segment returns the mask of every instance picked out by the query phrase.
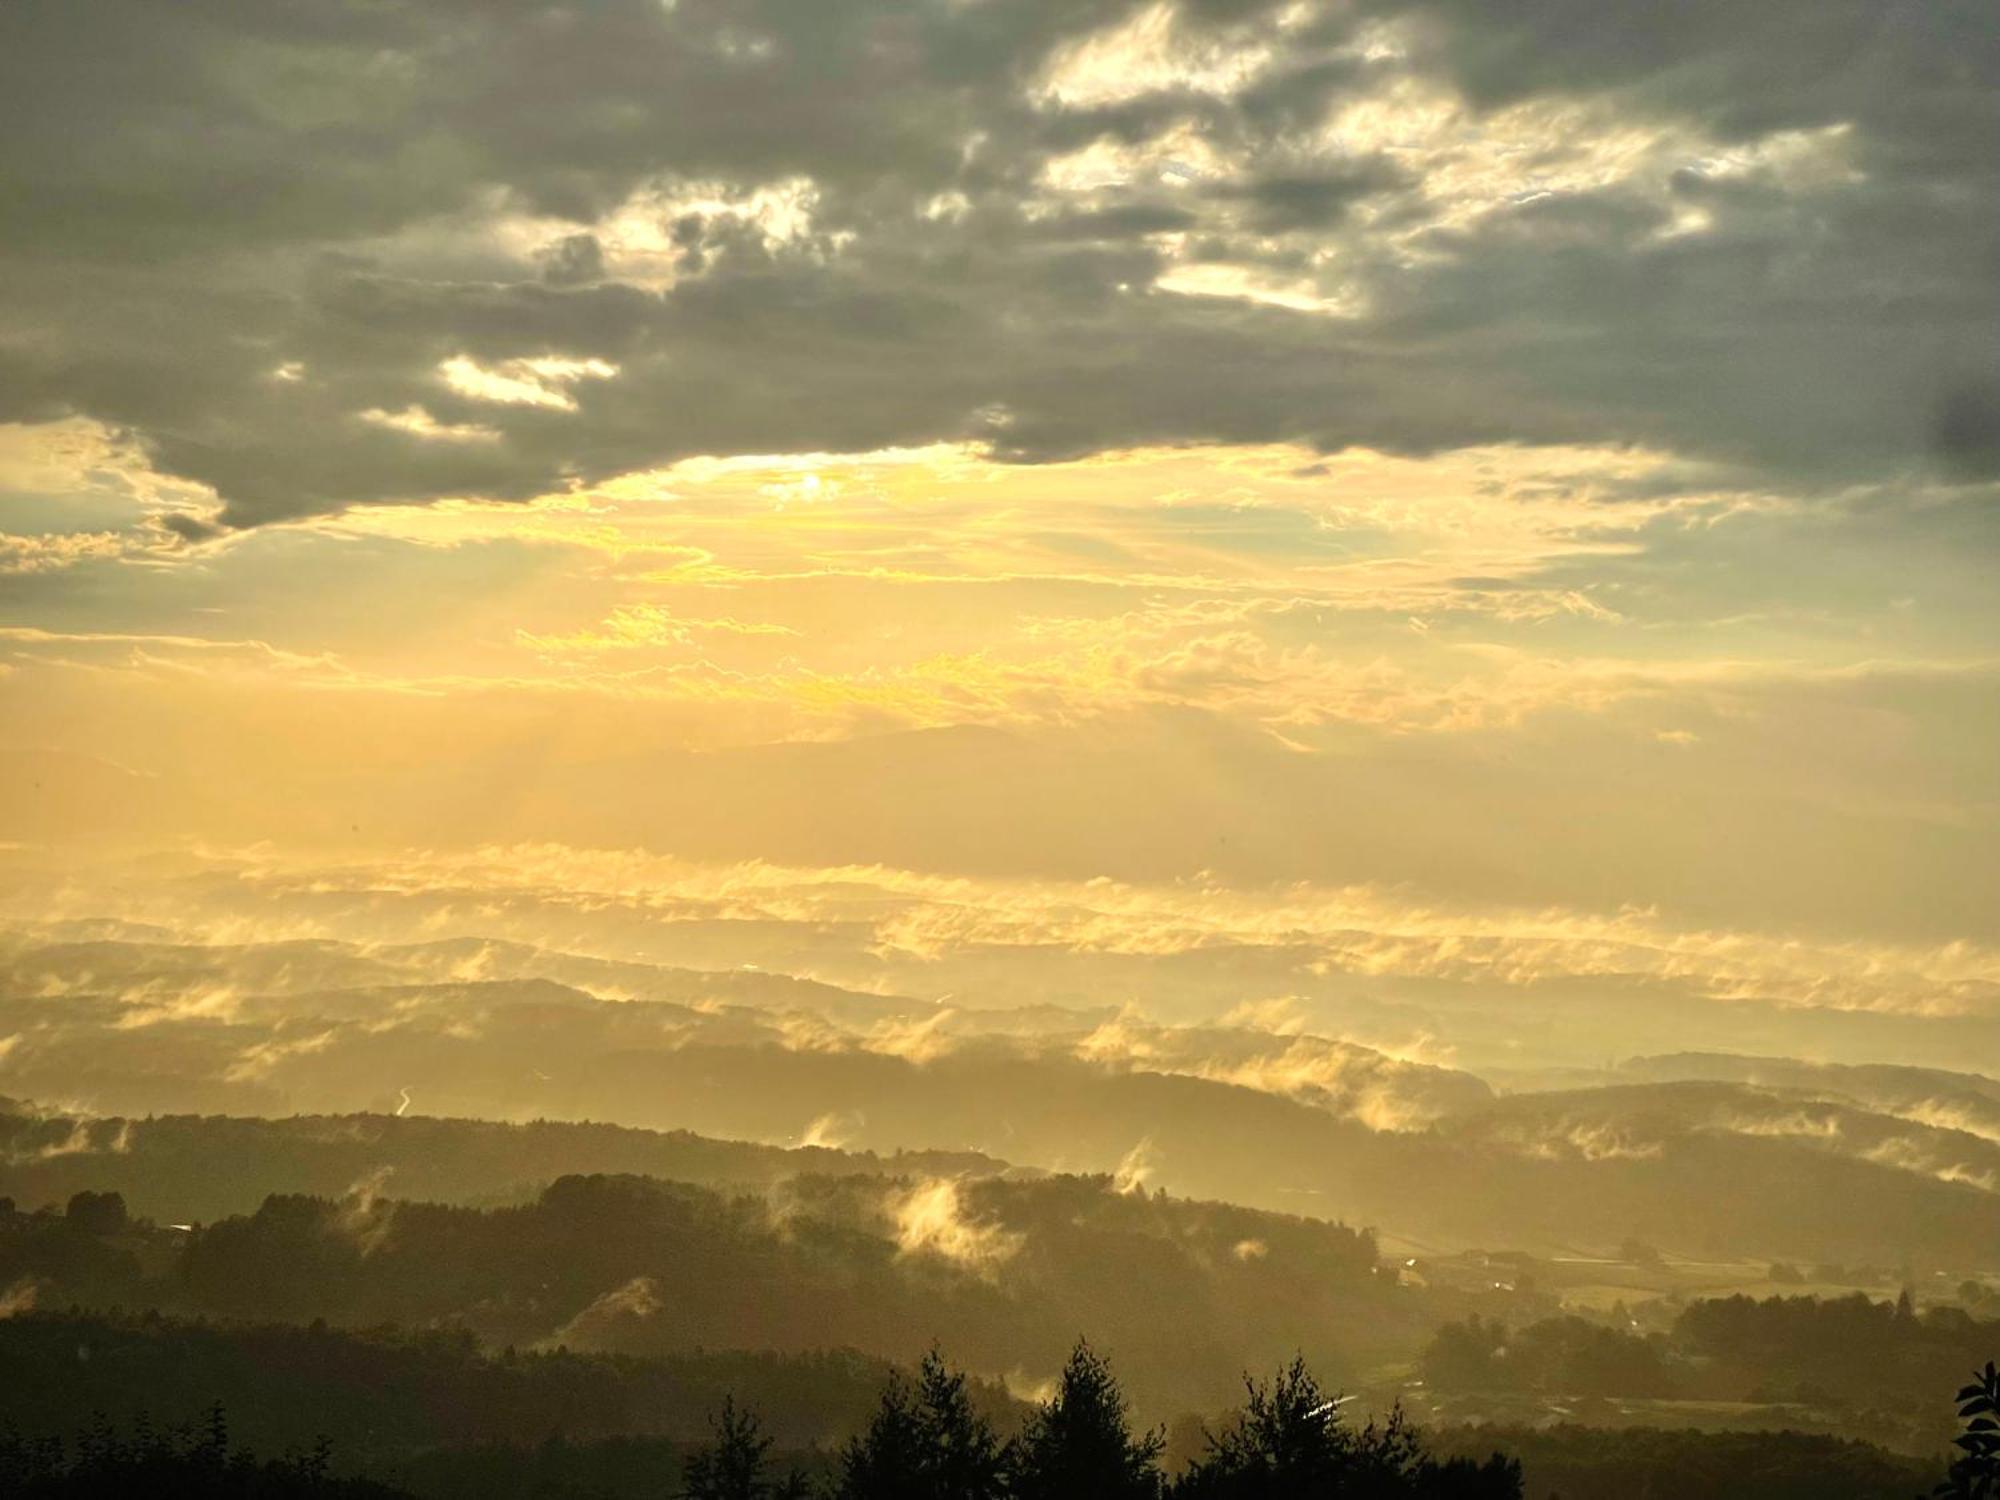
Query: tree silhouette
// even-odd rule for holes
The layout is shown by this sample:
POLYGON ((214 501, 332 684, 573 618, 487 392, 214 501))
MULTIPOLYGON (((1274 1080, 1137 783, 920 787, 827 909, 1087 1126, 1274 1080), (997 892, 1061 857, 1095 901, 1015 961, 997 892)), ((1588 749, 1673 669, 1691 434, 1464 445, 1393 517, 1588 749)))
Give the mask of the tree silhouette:
POLYGON ((1073 1496, 1089 1496, 1096 1500, 1140 1500, 1161 1494, 1159 1459, 1164 1439, 1156 1431, 1134 1439, 1128 1427, 1126 1404, 1107 1363, 1084 1342, 1078 1341, 1061 1375, 1055 1396, 1031 1415, 1009 1451, 1009 1493, 1018 1500, 1064 1500, 1073 1496))
POLYGON ((1332 1491, 1350 1468, 1337 1415, 1337 1400, 1326 1395, 1299 1358, 1267 1384, 1246 1379, 1247 1401, 1235 1424, 1211 1441, 1210 1452, 1190 1468, 1174 1492, 1185 1500, 1232 1500, 1236 1497, 1302 1496, 1332 1491))
POLYGON ((1367 1500, 1518 1500, 1522 1490, 1519 1465, 1497 1454, 1483 1464, 1464 1458, 1441 1463, 1430 1458, 1398 1408, 1382 1423, 1372 1421, 1358 1431, 1340 1424, 1338 1398, 1328 1396, 1299 1358, 1268 1384, 1247 1380, 1247 1402, 1235 1425, 1222 1434, 1172 1489, 1174 1500, 1316 1500, 1323 1495, 1367 1500))
POLYGON ((84 1190, 71 1195, 66 1205, 65 1218, 69 1225, 85 1233, 98 1236, 114 1235, 124 1230, 130 1220, 123 1195, 115 1191, 99 1192, 84 1190))
POLYGON ((869 1428, 843 1449, 835 1500, 996 1500, 1004 1494, 1002 1449, 989 1424, 972 1409, 965 1375, 948 1369, 935 1347, 923 1359, 914 1389, 899 1376, 891 1379, 869 1428))
POLYGON ((972 1409, 966 1375, 947 1368, 935 1346, 923 1359, 919 1372, 918 1393, 925 1450, 930 1462, 935 1500, 975 1500, 1001 1494, 1004 1469, 1002 1446, 987 1421, 972 1409))
POLYGON ((738 1408, 733 1396, 726 1396, 719 1412, 711 1417, 710 1425, 715 1435, 713 1444, 688 1456, 683 1477, 685 1500, 784 1500, 804 1492, 804 1480, 795 1472, 776 1482, 767 1475, 767 1456, 772 1440, 762 1434, 756 1414, 738 1408))
POLYGON ((867 1429, 849 1442, 842 1451, 839 1480, 835 1490, 836 1500, 924 1500, 929 1492, 920 1479, 923 1462, 921 1424, 910 1389, 900 1375, 894 1375, 884 1390, 877 1410, 867 1429))
POLYGON ((201 1421, 159 1432, 142 1415, 127 1436, 101 1418, 68 1445, 58 1438, 24 1438, 0 1429, 0 1494, 25 1500, 123 1500, 138 1494, 169 1500, 408 1500, 406 1493, 366 1480, 333 1476, 329 1446, 322 1441, 307 1453, 262 1461, 232 1446, 223 1409, 217 1404, 201 1421))
POLYGON ((1992 1500, 2000 1495, 2000 1419, 2000 1372, 1991 1360, 1976 1374, 1973 1382, 1957 1391, 1958 1414, 1965 1424, 1965 1431, 1953 1441, 1963 1451, 1932 1494, 1952 1500, 1992 1500))

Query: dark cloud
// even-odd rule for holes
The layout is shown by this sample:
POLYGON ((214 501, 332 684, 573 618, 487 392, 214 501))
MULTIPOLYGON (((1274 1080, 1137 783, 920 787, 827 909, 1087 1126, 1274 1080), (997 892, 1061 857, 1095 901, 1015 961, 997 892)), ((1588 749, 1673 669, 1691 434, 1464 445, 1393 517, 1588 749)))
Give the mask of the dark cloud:
POLYGON ((1990 381, 1969 381, 1955 385, 1940 401, 1935 414, 1933 436, 1938 453, 1952 469, 1976 478, 2000 479, 2000 385, 1990 381))
POLYGON ((1220 184, 1210 191, 1218 198, 1243 202, 1249 207, 1247 226, 1258 234, 1281 234, 1294 231, 1327 229, 1341 222, 1355 204, 1368 197, 1409 183, 1388 159, 1377 159, 1346 168, 1283 172, 1220 184))
POLYGON ((604 272, 604 258, 601 244, 593 234, 582 233, 566 236, 543 254, 543 280, 552 286, 585 285, 602 279, 604 272))
POLYGON ((922 0, 597 3, 150 4, 16 0, 0 21, 0 421, 84 414, 133 430, 163 469, 216 486, 232 526, 372 502, 467 494, 519 497, 696 452, 829 448, 997 436, 1004 457, 1027 461, 1133 443, 1284 439, 1418 452, 1488 440, 1641 442, 1752 466, 1778 486, 1891 475, 1934 457, 1962 473, 1993 472, 1992 409, 1977 393, 1933 399, 1947 371, 1977 366, 1996 334, 1996 102, 1990 9, 1969 2, 1910 5, 1373 5, 1287 22, 1259 0, 1183 4, 1174 35, 1191 59, 1242 48, 1260 60, 1231 86, 1169 75, 1131 97, 1062 106, 1042 88, 1070 48, 1139 14, 1135 0, 1003 5, 922 0), (1446 213, 1468 173, 1449 145, 1327 143, 1328 113, 1402 88, 1463 93, 1466 138, 1521 104, 1587 103, 1600 127, 1675 132, 1743 161, 1686 160, 1562 177, 1555 157, 1591 147, 1561 126, 1509 157, 1557 182, 1474 216, 1446 213), (547 355, 619 366, 546 402, 486 400, 441 380, 439 364, 462 355, 490 366, 547 355), (1774 131, 1824 132, 1839 169, 1785 172, 1756 152, 1774 131), (1264 299, 1175 291, 1174 269, 1206 264, 1264 299))
POLYGON ((225 529, 203 518, 185 513, 171 512, 160 516, 157 523, 161 529, 182 541, 191 544, 211 540, 223 534, 225 529))

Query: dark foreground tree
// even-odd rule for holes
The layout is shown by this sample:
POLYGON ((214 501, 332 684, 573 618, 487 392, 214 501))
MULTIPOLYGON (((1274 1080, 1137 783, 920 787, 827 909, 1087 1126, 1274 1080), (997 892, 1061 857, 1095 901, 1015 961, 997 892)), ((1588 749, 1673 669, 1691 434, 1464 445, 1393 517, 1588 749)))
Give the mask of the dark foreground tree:
POLYGON ((807 1494, 806 1482, 795 1470, 780 1480, 770 1477, 767 1459, 772 1440, 761 1433, 759 1419, 752 1413, 739 1409, 730 1395, 710 1421, 715 1441, 687 1457, 682 1486, 686 1500, 787 1500, 807 1494))
MULTIPOLYGON (((1357 1430, 1340 1423, 1337 1399, 1328 1397, 1299 1360, 1267 1384, 1249 1381, 1244 1411, 1176 1484, 1162 1480, 1160 1434, 1132 1435, 1122 1395, 1107 1363, 1082 1341, 1074 1349, 1051 1400, 1031 1415, 1018 1437, 1003 1450, 987 1421, 975 1410, 966 1376, 949 1369, 934 1348, 913 1380, 892 1376, 867 1428, 843 1449, 830 1500, 1323 1500, 1521 1500, 1520 1464, 1506 1457, 1434 1459, 1399 1412, 1357 1430)), ((716 1443, 687 1464, 688 1500, 754 1500, 806 1493, 798 1476, 774 1489, 763 1475, 768 1443, 753 1420, 729 1402, 715 1422, 716 1443)))
POLYGON ((1962 1453, 1932 1494, 1950 1500, 1993 1500, 2000 1495, 2000 1372, 1990 1360, 1972 1382, 1957 1393, 1958 1413, 1966 1429, 1954 1442, 1962 1453))
POLYGON ((99 1192, 85 1190, 72 1194, 66 1206, 65 1219, 70 1226, 90 1235, 109 1236, 122 1232, 130 1221, 123 1195, 115 1191, 99 1192))
POLYGON ((1159 1458, 1164 1439, 1156 1432, 1134 1438, 1128 1426, 1126 1403, 1106 1362, 1080 1340, 1063 1371, 1053 1398, 1030 1416, 1008 1453, 1009 1492, 1017 1500, 1065 1500, 1086 1495, 1094 1500, 1151 1500, 1162 1492, 1159 1458))
POLYGON ((923 1360, 914 1389, 899 1377, 891 1379, 869 1428, 843 1450, 835 1494, 838 1500, 996 1500, 1004 1494, 1002 1449, 989 1424, 973 1410, 965 1375, 948 1369, 935 1348, 923 1360))
POLYGON ((1235 1424, 1211 1442, 1210 1450, 1173 1486, 1173 1500, 1319 1500, 1323 1497, 1362 1500, 1516 1500, 1522 1492, 1519 1464, 1497 1454, 1483 1463, 1463 1458, 1441 1463, 1429 1457, 1398 1409, 1386 1421, 1355 1429, 1341 1423, 1338 1398, 1328 1396, 1299 1359, 1268 1384, 1249 1380, 1246 1404, 1235 1424))

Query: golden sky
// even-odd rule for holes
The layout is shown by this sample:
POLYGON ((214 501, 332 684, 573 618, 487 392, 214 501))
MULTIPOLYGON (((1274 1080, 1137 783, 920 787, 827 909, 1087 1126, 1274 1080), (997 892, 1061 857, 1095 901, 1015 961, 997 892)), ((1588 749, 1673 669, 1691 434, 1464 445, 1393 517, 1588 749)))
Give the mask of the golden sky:
MULTIPOLYGON (((486 16, 388 4, 297 35, 203 4, 165 24, 140 6, 100 44, 53 10, 7 21, 0 373, 0 838, 23 865, 190 847, 415 868, 493 848, 614 852, 698 870, 871 871, 870 882, 975 881, 967 906, 1052 951, 1286 935, 1405 978, 1468 965, 1502 998, 1546 973, 1687 979, 1702 995, 1803 1009, 1987 1016, 2000 998, 2000 638, 1991 145, 1964 7, 1901 28, 1709 6, 1593 44, 1554 6, 1200 5, 735 7, 684 2, 486 16), (1780 45, 1872 59, 1767 79, 1747 64, 1780 45), (1115 886, 1119 938, 1078 937, 1058 915, 1115 886)), ((933 890, 920 905, 946 946, 986 946, 933 890)))

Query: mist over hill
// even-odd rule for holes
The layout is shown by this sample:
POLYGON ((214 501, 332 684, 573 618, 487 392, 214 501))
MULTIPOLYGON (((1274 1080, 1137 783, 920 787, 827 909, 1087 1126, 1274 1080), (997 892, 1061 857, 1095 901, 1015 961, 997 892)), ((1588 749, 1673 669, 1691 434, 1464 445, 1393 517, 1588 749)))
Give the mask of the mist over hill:
MULTIPOLYGON (((1345 1032, 1340 1006, 1266 992, 1227 964, 1163 1009, 1073 991, 1039 999, 1016 979, 941 992, 906 965, 865 974, 847 961, 861 930, 801 950, 797 925, 674 929, 671 962, 629 943, 572 951, 548 938, 209 931, 135 914, 15 921, 0 940, 0 1296, 30 1321, 72 1305, 275 1330, 207 1353, 224 1385, 276 1357, 284 1328, 436 1330, 495 1410, 604 1397, 613 1412, 566 1464, 615 1488, 680 1465, 726 1350, 781 1363, 728 1365, 730 1383, 763 1396, 787 1442, 830 1443, 853 1431, 860 1390, 942 1339, 1000 1402, 1041 1394, 1079 1332, 1103 1342, 1147 1421, 1185 1425, 1236 1400, 1242 1376, 1299 1352, 1377 1411, 1398 1403, 1436 1429, 1554 1419, 1702 1429, 1634 1452, 1871 1495, 1909 1470, 1878 1449, 1837 1446, 1850 1430, 1921 1459, 1950 1429, 1925 1391, 1980 1347, 2000 1282, 2000 1087, 1976 1072, 1716 1053, 1660 1054, 1593 1068, 1524 1049, 1483 1077, 1449 1040, 1450 1008, 1345 1032), (1919 1336, 1821 1401, 1802 1343, 1716 1359, 1688 1330, 1737 1326, 1699 1309, 1799 1293, 1826 1305, 1915 1293, 1919 1336), (1506 1381, 1431 1370, 1440 1340, 1519 1349, 1506 1381), (1835 1446, 1754 1448, 1741 1461, 1710 1445, 1777 1424, 1835 1446), (716 960, 781 933, 794 971, 716 960), (518 1391, 506 1350, 557 1361, 518 1391), (669 1416, 619 1417, 646 1390, 669 1416)), ((420 1485, 496 1484, 509 1440, 438 1406, 386 1447, 359 1414, 355 1451, 420 1485)), ((1583 1435, 1520 1441, 1550 1483, 1618 1486, 1634 1472, 1583 1435)), ((397 1361, 433 1357, 353 1350, 341 1358, 401 1381, 397 1361)), ((238 1396, 274 1435, 283 1408, 238 1396)))
POLYGON ((1127 1183, 1365 1224, 1424 1243, 1602 1251, 1635 1237, 1682 1254, 1931 1266, 1956 1276, 1986 1269, 2000 1236, 2000 1146, 1977 1128, 1999 1103, 1986 1080, 1915 1069, 1837 1069, 1725 1059, 1635 1062, 1591 1088, 1500 1095, 1474 1074, 1311 1033, 1290 1012, 1242 1008, 1230 1021, 1171 1025, 1132 1012, 938 1003, 758 971, 706 971, 570 955, 516 943, 167 943, 134 932, 16 932, 0 964, 0 1084, 43 1110, 75 1117, 7 1149, 25 1184, 85 1183, 88 1157, 191 1151, 186 1126, 147 1115, 438 1115, 501 1121, 590 1122, 767 1144, 875 1153, 876 1160, 736 1155, 730 1167, 612 1132, 453 1133, 451 1151, 426 1161, 415 1121, 357 1120, 288 1125, 291 1152, 317 1133, 330 1137, 314 1167, 287 1167, 283 1183, 225 1169, 169 1213, 181 1218, 252 1207, 264 1190, 336 1191, 388 1164, 402 1192, 434 1191, 460 1202, 527 1190, 560 1171, 649 1171, 702 1181, 767 1181, 782 1171, 897 1169, 894 1152, 933 1152, 925 1171, 1015 1169, 1116 1174, 1127 1183), (1666 1070, 1723 1076, 1653 1084, 1625 1081, 1666 1070))
MULTIPOLYGON (((635 1476, 682 1463, 694 1389, 714 1394, 713 1350, 781 1361, 728 1366, 746 1391, 765 1390, 788 1441, 829 1442, 852 1430, 858 1389, 942 1339, 999 1401, 1042 1394, 1079 1332, 1104 1343, 1145 1420, 1184 1423, 1230 1406, 1242 1376, 1298 1354, 1380 1411, 1398 1402, 1435 1427, 1574 1415, 1649 1427, 1692 1423, 1706 1443, 1781 1423, 1832 1441, 1852 1428, 1905 1453, 1926 1454, 1950 1429, 1923 1391, 1971 1355, 2000 1305, 2000 1148, 1987 1127, 1997 1088, 1977 1073, 1714 1054, 1641 1057, 1612 1068, 1465 1069, 1441 1040, 1397 1051, 1317 1030, 1296 1001, 1241 1001, 1217 1013, 1169 1021, 1130 1004, 982 1003, 979 994, 914 995, 754 967, 707 968, 464 935, 393 943, 324 936, 222 941, 131 919, 64 919, 7 928, 0 956, 0 1293, 19 1316, 115 1307, 236 1327, 440 1330, 493 1407, 658 1393, 670 1418, 608 1418, 575 1463, 635 1476), (1914 1295, 1915 1342, 1821 1400, 1790 1345, 1731 1352, 1725 1382, 1693 1329, 1737 1327, 1728 1306, 1804 1288, 1825 1303, 1914 1295), (1454 1339, 1519 1349, 1510 1384, 1432 1369, 1435 1348, 1454 1339), (507 1349, 556 1360, 520 1390, 507 1349)), ((443 1405, 384 1447, 359 1415, 357 1451, 427 1483, 470 1483, 495 1435, 443 1405)), ((1862 1494, 1906 1471, 1876 1448, 1757 1449, 1757 1460, 1862 1494)), ((1584 1492, 1630 1473, 1579 1437, 1521 1445, 1584 1492)), ((204 1345, 225 1386, 285 1343, 277 1331, 248 1346, 204 1345)), ((412 1355, 351 1350, 341 1358, 394 1375, 412 1355)), ((1729 1463, 1697 1445, 1686 1463, 1729 1463)))
POLYGON ((1019 1172, 994 1158, 971 1152, 913 1151, 885 1155, 813 1145, 789 1148, 603 1124, 548 1121, 517 1123, 395 1115, 290 1116, 277 1119, 220 1116, 78 1117, 20 1112, 22 1105, 1 1100, 12 1112, 0 1112, 0 1189, 26 1206, 64 1203, 73 1193, 95 1188, 120 1192, 132 1212, 168 1222, 204 1221, 253 1211, 272 1193, 340 1198, 364 1185, 426 1200, 477 1206, 530 1201, 556 1177, 583 1173, 643 1175, 720 1188, 762 1191, 803 1174, 946 1178, 1019 1172))
POLYGON ((2000 1141, 2000 1081, 1983 1073, 1881 1064, 1847 1064, 1706 1053, 1684 1053, 1631 1059, 1621 1065, 1620 1072, 1639 1079, 1676 1080, 1708 1079, 1764 1086, 1836 1102, 1852 1101, 1868 1109, 1923 1124, 2000 1141))
POLYGON ((908 1363, 943 1339, 973 1368, 1032 1390, 1056 1371, 1082 1328, 1121 1353, 1133 1395, 1158 1416, 1228 1404, 1243 1370, 1271 1367, 1303 1349, 1330 1373, 1348 1376, 1419 1339, 1441 1312, 1477 1305, 1400 1286, 1367 1233, 1333 1223, 1118 1189, 1109 1179, 802 1175, 735 1192, 634 1176, 564 1175, 520 1205, 475 1210, 388 1196, 385 1172, 337 1197, 271 1194, 253 1211, 178 1229, 90 1216, 92 1195, 67 1216, 0 1212, 0 1274, 16 1305, 148 1307, 233 1320, 463 1328, 490 1350, 510 1346, 660 1355, 729 1348, 797 1352, 844 1347, 908 1363))

